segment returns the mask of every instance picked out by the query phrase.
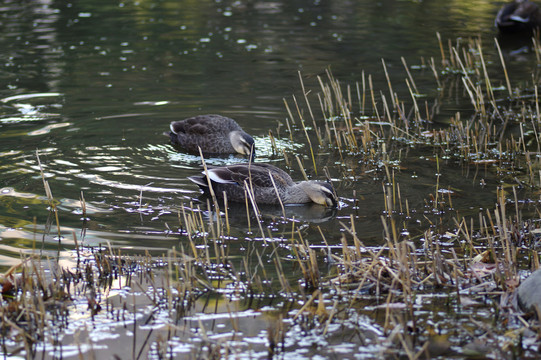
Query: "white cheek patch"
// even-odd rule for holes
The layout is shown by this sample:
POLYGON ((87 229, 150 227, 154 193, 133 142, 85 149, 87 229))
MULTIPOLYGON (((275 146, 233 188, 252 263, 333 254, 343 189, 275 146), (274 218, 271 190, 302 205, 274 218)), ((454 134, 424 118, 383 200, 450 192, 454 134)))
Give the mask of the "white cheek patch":
MULTIPOLYGON (((211 180, 217 183, 228 184, 236 184, 236 182, 230 179, 225 179, 221 177, 220 176, 217 172, 212 170, 208 170, 208 175, 211 180)), ((202 173, 205 174, 205 172, 202 173)))
POLYGON ((323 188, 323 192, 329 195, 327 196, 332 199, 333 197, 334 199, 334 193, 331 191, 325 188, 323 188))
POLYGON ((241 154, 246 155, 250 155, 245 151, 247 151, 245 147, 241 146, 239 146, 239 149, 235 150, 241 154))
POLYGON ((326 205, 326 197, 322 194, 324 193, 317 191, 316 193, 315 191, 308 195, 312 202, 313 202, 320 205, 326 205))
POLYGON ((524 18, 520 16, 516 15, 514 15, 510 17, 511 20, 523 23, 527 23, 529 20, 529 18, 524 18))
POLYGON ((245 155, 249 155, 250 150, 249 152, 250 147, 249 143, 242 139, 241 142, 246 146, 240 146, 240 150, 239 152, 245 155))
POLYGON ((244 153, 242 144, 243 140, 240 136, 237 131, 233 131, 229 133, 229 139, 231 144, 235 150, 237 152, 242 154, 244 153))
POLYGON ((326 188, 324 187, 321 188, 322 192, 326 193, 330 195, 332 195, 332 192, 326 188))

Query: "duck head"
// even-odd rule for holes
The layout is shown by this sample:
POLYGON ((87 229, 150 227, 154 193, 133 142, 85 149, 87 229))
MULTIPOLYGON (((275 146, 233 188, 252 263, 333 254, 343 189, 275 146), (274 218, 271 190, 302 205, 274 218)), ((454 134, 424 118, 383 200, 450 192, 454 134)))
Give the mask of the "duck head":
POLYGON ((331 183, 327 182, 313 181, 307 181, 303 183, 303 189, 312 201, 317 204, 322 205, 329 207, 337 207, 338 203, 338 198, 334 189, 331 183))
POLYGON ((253 138, 245 132, 241 131, 232 131, 229 135, 230 141, 232 145, 236 152, 245 155, 250 156, 251 160, 253 161, 255 157, 255 142, 253 138))

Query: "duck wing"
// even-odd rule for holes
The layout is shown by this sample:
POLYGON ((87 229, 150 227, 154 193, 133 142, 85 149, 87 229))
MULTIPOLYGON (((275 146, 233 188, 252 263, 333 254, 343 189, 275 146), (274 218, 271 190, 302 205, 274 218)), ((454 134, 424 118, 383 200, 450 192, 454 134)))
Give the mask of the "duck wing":
POLYGON ((286 187, 291 185, 294 183, 290 176, 284 171, 271 165, 265 164, 239 164, 213 168, 208 170, 211 180, 218 183, 229 184, 233 184, 234 183, 242 186, 246 180, 246 182, 251 182, 252 186, 262 188, 274 187, 273 182, 278 187, 286 187))
POLYGON ((210 114, 212 115, 202 115, 189 118, 179 121, 175 121, 170 124, 171 131, 177 134, 181 133, 195 135, 207 135, 211 133, 228 133, 228 132, 240 129, 239 125, 232 119, 219 115, 210 114))
POLYGON ((524 23, 528 23, 529 22, 538 15, 539 11, 539 7, 534 3, 529 1, 526 1, 519 4, 519 5, 510 17, 511 20, 524 23))
POLYGON ((495 25, 498 26, 511 26, 513 23, 513 19, 512 21, 511 17, 514 16, 520 4, 521 3, 513 2, 512 3, 506 4, 501 8, 497 14, 495 21, 495 25))
POLYGON ((190 118, 184 120, 171 122, 170 127, 171 131, 176 134, 181 134, 179 133, 188 134, 197 134, 201 135, 209 132, 214 132, 213 127, 208 118, 201 116, 190 118))

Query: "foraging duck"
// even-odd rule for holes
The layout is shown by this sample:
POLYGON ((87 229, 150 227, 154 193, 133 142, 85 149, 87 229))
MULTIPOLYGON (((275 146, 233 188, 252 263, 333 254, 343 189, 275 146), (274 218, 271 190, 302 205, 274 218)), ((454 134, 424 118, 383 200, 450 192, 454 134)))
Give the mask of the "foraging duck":
POLYGON ((178 144, 186 150, 199 155, 199 147, 203 153, 209 154, 223 154, 238 153, 254 157, 255 155, 255 146, 253 138, 245 132, 242 129, 233 119, 219 115, 210 114, 197 116, 178 121, 171 122, 170 127, 171 131, 168 134, 173 144, 178 144))
MULTIPOLYGON (((279 204, 280 200, 285 204, 295 204, 314 203, 331 207, 337 207, 338 200, 331 183, 316 181, 308 181, 294 182, 288 173, 272 165, 251 163, 249 164, 238 164, 212 168, 207 169, 213 189, 217 197, 222 198, 224 192, 229 201, 242 202, 246 200, 245 187, 252 189, 255 202, 261 204, 279 204)), ((202 189, 204 193, 210 194, 208 178, 204 175, 188 177, 188 179, 195 183, 202 189)))
POLYGON ((495 24, 502 33, 528 33, 533 31, 533 30, 541 27, 541 11, 535 3, 527 0, 514 0, 514 1, 503 6, 498 13, 495 20, 495 24))

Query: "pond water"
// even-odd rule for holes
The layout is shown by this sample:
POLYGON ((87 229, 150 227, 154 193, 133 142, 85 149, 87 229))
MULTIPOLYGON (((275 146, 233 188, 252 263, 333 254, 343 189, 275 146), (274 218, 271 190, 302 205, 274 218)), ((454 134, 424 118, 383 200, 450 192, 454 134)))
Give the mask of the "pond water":
MULTIPOLYGON (((437 84, 431 71, 421 63, 440 56, 437 31, 447 46, 447 39, 481 38, 492 78, 497 83, 504 80, 493 39, 498 34, 492 22, 501 4, 487 1, 364 1, 337 0, 333 1, 182 1, 164 0, 71 2, 44 0, 27 2, 4 1, 0 7, 0 157, 0 269, 5 270, 20 261, 20 252, 29 253, 38 247, 43 255, 70 259, 75 235, 80 243, 91 247, 106 244, 136 255, 145 251, 157 255, 187 243, 178 214, 192 202, 198 203, 200 191, 186 178, 201 172, 199 157, 177 151, 163 134, 171 121, 198 115, 216 113, 231 117, 256 139, 258 160, 289 169, 295 181, 303 178, 295 157, 299 155, 310 178, 323 179, 322 167, 327 167, 342 203, 335 212, 315 206, 289 207, 286 216, 299 220, 307 240, 323 246, 322 233, 330 245, 340 244, 344 224, 354 219, 358 235, 368 245, 378 246, 382 242, 383 173, 363 172, 363 164, 353 156, 344 161, 358 174, 348 177, 336 152, 320 152, 314 169, 305 135, 299 130, 290 138, 286 125, 287 112, 283 99, 294 109, 293 94, 306 112, 298 73, 311 97, 319 125, 324 123, 315 94, 320 93, 317 75, 325 79, 328 67, 342 84, 354 86, 370 73, 376 92, 389 93, 381 59, 384 59, 394 90, 405 99, 408 95, 402 56, 406 61, 421 93, 431 102, 438 96, 437 84), (53 195, 58 202, 61 241, 50 213, 36 152, 53 195), (82 219, 81 192, 86 202, 86 219, 82 219), (269 130, 277 137, 278 152, 273 148, 269 130)), ((402 192, 414 214, 409 229, 427 229, 424 207, 439 174, 439 186, 457 193, 452 206, 464 216, 495 205, 496 176, 485 168, 470 169, 442 159, 438 175, 430 149, 403 147, 397 175, 402 192)), ((508 69, 514 82, 528 82, 536 67, 534 54, 517 51, 523 44, 503 43, 508 69)), ((433 119, 444 126, 456 112, 472 113, 470 101, 449 91, 440 101, 433 119)), ((248 224, 244 208, 238 210, 231 204, 231 243, 254 235, 254 223, 248 224)), ((277 239, 287 236, 291 223, 268 220, 265 225, 277 239)), ((209 165, 246 161, 241 157, 207 158, 209 165)), ((281 209, 261 209, 267 220, 281 215, 281 209)))

